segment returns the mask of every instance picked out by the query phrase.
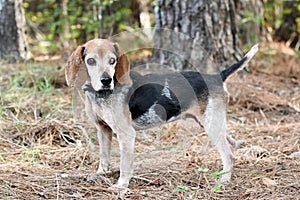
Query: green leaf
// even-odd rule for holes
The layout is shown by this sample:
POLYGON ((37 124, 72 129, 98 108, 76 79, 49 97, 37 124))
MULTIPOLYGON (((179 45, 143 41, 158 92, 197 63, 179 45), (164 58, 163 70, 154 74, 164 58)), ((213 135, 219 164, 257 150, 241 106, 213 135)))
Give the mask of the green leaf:
POLYGON ((205 173, 209 171, 209 169, 207 168, 198 168, 198 171, 201 172, 205 173))
POLYGON ((216 171, 212 173, 212 177, 213 179, 217 179, 218 178, 224 174, 229 173, 227 172, 226 172, 222 170, 220 171, 216 171))
POLYGON ((286 8, 283 10, 283 14, 287 15, 292 13, 292 9, 288 8, 286 8))
POLYGON ((186 186, 180 186, 180 185, 176 187, 173 191, 173 193, 184 191, 187 191, 185 192, 189 191, 188 187, 186 186))
POLYGON ((222 185, 223 184, 219 183, 211 189, 216 192, 217 192, 221 190, 222 185))

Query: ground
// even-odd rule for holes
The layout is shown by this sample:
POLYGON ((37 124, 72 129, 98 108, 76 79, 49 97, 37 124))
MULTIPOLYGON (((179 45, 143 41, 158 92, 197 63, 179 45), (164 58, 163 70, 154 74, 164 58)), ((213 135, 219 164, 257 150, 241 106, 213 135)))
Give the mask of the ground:
MULTIPOLYGON (((227 126, 229 134, 239 142, 239 146, 236 150, 233 176, 230 183, 221 185, 217 183, 218 173, 222 169, 220 157, 216 150, 208 141, 205 132, 192 121, 178 121, 159 128, 138 133, 136 144, 135 175, 129 184, 130 191, 124 198, 129 199, 300 199, 300 96, 300 68, 299 57, 292 51, 279 44, 263 44, 248 72, 243 71, 231 77, 227 82, 228 98, 228 121, 227 126)), ((117 199, 119 195, 109 190, 109 186, 116 182, 118 175, 119 154, 117 140, 113 140, 112 163, 112 172, 104 177, 94 175, 98 164, 95 130, 88 121, 82 109, 81 97, 76 90, 65 87, 63 61, 46 61, 14 64, 2 63, 1 74, 7 74, 0 78, 1 97, 0 118, 0 198, 7 199, 117 199)))

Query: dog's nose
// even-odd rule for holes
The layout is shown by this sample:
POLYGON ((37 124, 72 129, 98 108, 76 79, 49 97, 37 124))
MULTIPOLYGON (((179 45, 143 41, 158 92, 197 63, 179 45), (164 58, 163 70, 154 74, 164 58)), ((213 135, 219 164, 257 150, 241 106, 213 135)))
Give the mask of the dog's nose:
POLYGON ((101 83, 105 86, 109 86, 112 81, 112 78, 111 77, 107 75, 103 75, 100 79, 101 83))

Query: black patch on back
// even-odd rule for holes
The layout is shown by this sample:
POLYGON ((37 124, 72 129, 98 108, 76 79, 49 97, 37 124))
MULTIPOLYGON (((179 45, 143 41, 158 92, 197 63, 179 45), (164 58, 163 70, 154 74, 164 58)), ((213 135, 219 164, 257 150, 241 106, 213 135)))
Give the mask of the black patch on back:
POLYGON ((168 121, 170 118, 175 117, 189 108, 200 100, 202 104, 202 109, 205 109, 209 95, 214 95, 214 93, 222 91, 222 81, 219 75, 210 75, 202 74, 198 72, 188 71, 168 73, 140 75, 140 74, 131 70, 130 74, 133 84, 127 96, 127 100, 132 117, 133 120, 142 118, 149 113, 149 108, 154 109, 156 115, 158 115, 161 120, 168 121), (168 95, 164 95, 163 91, 164 87, 168 87, 168 95))
POLYGON ((157 109, 154 108, 156 114, 163 120, 167 121, 172 117, 179 115, 181 110, 180 104, 178 100, 174 94, 171 90, 169 90, 171 99, 169 98, 164 95, 162 95, 164 87, 164 85, 162 85, 154 83, 146 83, 134 90, 130 98, 129 103, 129 107, 132 117, 133 121, 145 113, 155 104, 159 105, 161 105, 156 107, 157 109))
POLYGON ((186 71, 181 72, 179 73, 182 74, 189 83, 191 87, 192 87, 194 92, 197 97, 198 98, 202 98, 202 100, 206 101, 209 93, 207 84, 204 79, 202 74, 198 73, 200 72, 186 71))

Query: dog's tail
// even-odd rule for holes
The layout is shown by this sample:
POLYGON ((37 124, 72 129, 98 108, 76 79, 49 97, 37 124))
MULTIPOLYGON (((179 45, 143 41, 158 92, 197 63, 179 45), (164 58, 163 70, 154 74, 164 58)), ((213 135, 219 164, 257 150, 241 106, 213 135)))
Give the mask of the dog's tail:
POLYGON ((237 70, 243 69, 246 65, 254 56, 257 53, 258 49, 258 44, 255 44, 250 50, 243 58, 243 59, 222 71, 220 74, 223 81, 225 81, 231 74, 237 70))

